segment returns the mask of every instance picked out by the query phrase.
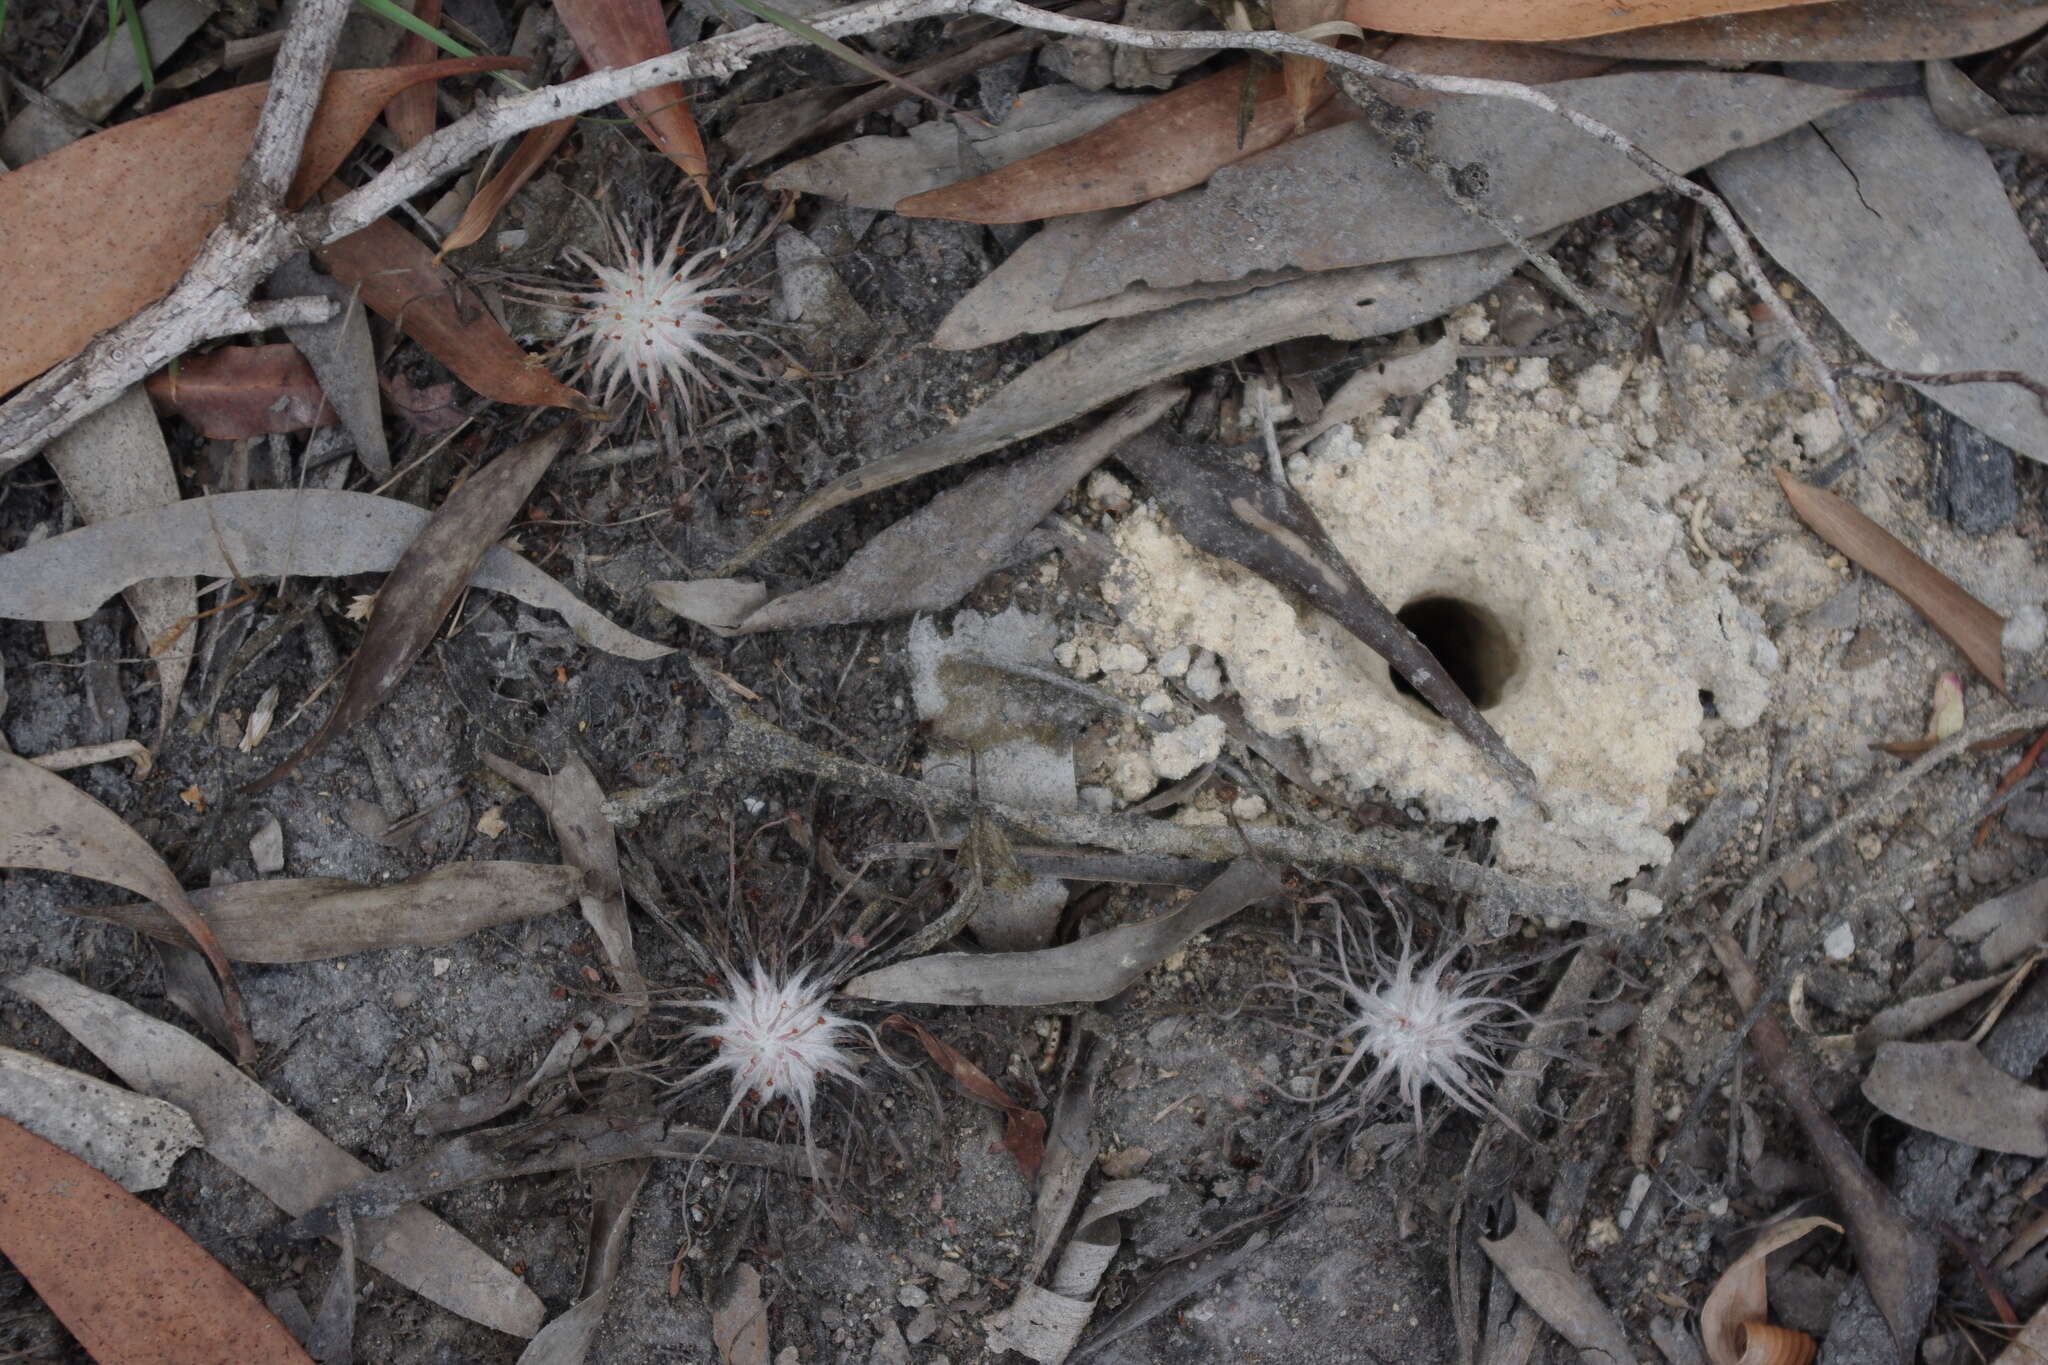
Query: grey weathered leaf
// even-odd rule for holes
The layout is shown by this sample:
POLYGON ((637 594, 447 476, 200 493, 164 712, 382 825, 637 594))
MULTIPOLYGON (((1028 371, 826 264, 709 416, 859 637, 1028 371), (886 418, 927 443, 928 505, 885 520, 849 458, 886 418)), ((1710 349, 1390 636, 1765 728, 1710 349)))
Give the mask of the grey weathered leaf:
POLYGON ((2048 936, 2048 877, 2022 885, 1983 902, 1957 918, 1947 929, 1948 936, 1964 942, 1979 941, 1978 953, 1985 967, 1995 969, 2023 958, 2048 936))
POLYGON ((1288 438, 1281 448, 1284 455, 1301 450, 1321 434, 1337 426, 1376 416, 1388 397, 1410 397, 1423 393, 1453 372, 1457 357, 1456 339, 1448 333, 1438 341, 1403 354, 1383 357, 1354 374, 1332 395, 1315 421, 1288 438))
POLYGON ((1705 18, 1614 33, 1555 45, 1567 50, 1625 60, 1689 61, 1725 64, 1782 61, 1883 62, 1961 56, 1997 48, 2021 38, 2048 23, 2048 5, 2021 0, 1833 0, 1827 3, 1705 18))
MULTIPOLYGON (((1059 301, 1069 308, 1142 282, 1156 289, 1235 279, 1293 268, 1320 271, 1477 249, 1499 241, 1492 228, 1449 200, 1421 169, 1400 163, 1370 126, 1349 123, 1303 137, 1215 172, 1206 186, 1142 208, 1103 233, 1065 281, 1059 301)), ((1564 122, 1515 101, 1475 97, 1437 104, 1423 139, 1429 151, 1456 167, 1478 167, 1486 178, 1480 201, 1527 233, 1539 233, 1655 188, 1658 183, 1620 153, 1564 122)), ((1731 149, 1771 139, 1855 98, 1854 93, 1769 76, 1704 71, 1630 73, 1563 82, 1545 88, 1557 101, 1614 127, 1673 170, 1688 171, 1731 149)))
MULTIPOLYGON (((430 512, 400 501, 362 493, 320 490, 267 490, 190 499, 41 541, 0 558, 0 616, 47 621, 81 620, 93 614, 110 595, 139 580, 174 575, 341 575, 390 571, 430 518, 430 512)), ((622 657, 645 661, 674 651, 624 631, 522 557, 492 545, 469 580, 471 585, 505 593, 531 605, 562 614, 584 643, 622 657)))
POLYGON ((741 1262, 727 1276, 712 1307, 712 1340, 722 1365, 769 1365, 769 1339, 766 1307, 761 1292, 761 1276, 752 1265, 741 1262))
POLYGON ((1625 1331, 1593 1286, 1575 1269, 1570 1252, 1542 1216, 1519 1194, 1513 1198, 1513 1225, 1504 1236, 1480 1239, 1480 1247, 1527 1305, 1580 1352, 1584 1360, 1634 1361, 1636 1357, 1625 1331))
MULTIPOLYGON (((712 621, 740 634, 885 619, 951 607, 1004 562, 1018 541, 1049 514, 1078 481, 1126 440, 1151 425, 1186 394, 1177 386, 1154 386, 1093 430, 1073 441, 1034 454, 1005 467, 982 472, 879 533, 859 549, 840 571, 825 581, 769 601, 737 621, 712 621)), ((659 598, 674 611, 681 598, 659 598)))
POLYGON ((580 896, 581 911, 597 937, 622 995, 645 1008, 646 984, 640 971, 623 889, 614 828, 602 811, 605 794, 585 760, 573 753, 550 775, 529 771, 488 753, 484 760, 491 769, 529 795, 547 815, 565 861, 585 873, 580 896))
MULTIPOLYGON (((142 87, 142 74, 131 37, 124 27, 101 38, 43 91, 51 102, 18 108, 0 135, 0 157, 15 167, 59 148, 90 129, 91 123, 104 122, 116 107, 142 87), (81 123, 65 118, 66 113, 74 114, 81 123)), ((147 47, 153 62, 165 62, 214 15, 215 6, 205 0, 151 0, 138 11, 147 47)))
MULTIPOLYGON (((190 893, 228 958, 236 961, 274 963, 315 961, 386 948, 439 946, 484 929, 554 911, 577 897, 584 886, 584 873, 572 866, 501 861, 456 862, 401 882, 369 886, 331 878, 283 879, 232 883, 190 893)), ((117 923, 167 942, 183 942, 174 920, 153 904, 82 909, 78 912, 117 923)))
POLYGON ((179 1158, 202 1139, 188 1114, 171 1103, 127 1090, 28 1053, 0 1047, 0 1114, 87 1162, 133 1193, 162 1187, 179 1158))
POLYGON ((889 211, 898 201, 1020 159, 1078 136, 1145 102, 1142 96, 1088 92, 1057 84, 1020 95, 1002 123, 994 128, 961 127, 940 118, 913 127, 907 136, 858 137, 777 170, 766 182, 768 189, 812 194, 865 208, 889 211))
POLYGON ((2048 158, 2048 115, 2009 115, 2000 103, 1960 72, 1951 61, 1935 60, 1923 64, 1928 102, 1939 123, 1948 130, 1990 145, 2015 148, 2038 158, 2048 158))
POLYGON ((1151 920, 1106 931, 1064 946, 1025 952, 933 954, 865 973, 842 986, 842 993, 854 998, 906 1003, 958 1005, 1042 1005, 1105 1000, 1122 990, 1189 939, 1259 900, 1279 895, 1284 887, 1275 873, 1264 864, 1248 859, 1234 863, 1180 909, 1151 920))
POLYGON ((652 1168, 651 1160, 643 1159, 610 1165, 591 1176, 592 1215, 578 1300, 537 1334, 519 1358, 518 1365, 581 1365, 588 1357, 621 1268, 634 1204, 652 1168))
POLYGON ((1946 1042, 1889 1042, 1880 1047, 1862 1086, 1863 1094, 1877 1109, 1906 1124, 1979 1149, 2048 1158, 2048 1093, 1998 1068, 1972 1043, 1958 1040, 1946 1042))
POLYGON ((1352 341, 1392 332, 1441 315, 1499 283, 1521 260, 1509 247, 1482 251, 1316 275, 1230 299, 1187 303, 1167 310, 1106 322, 1030 367, 951 429, 865 465, 825 485, 775 522, 725 567, 728 573, 817 516, 875 491, 957 464, 1050 428, 1159 381, 1278 342, 1319 334, 1352 341))
MULTIPOLYGON (((1881 365, 1914 373, 2000 369, 2048 377, 2048 279, 1984 146, 1941 128, 1924 98, 1898 98, 1855 105, 1822 117, 1814 128, 1724 157, 1711 168, 1714 182, 1768 253, 1806 285, 1849 334, 1881 365)), ((1924 386, 1924 396, 1999 441, 2036 459, 2048 460, 2048 414, 2033 394, 2018 386, 1991 383, 1924 386)), ((1879 80, 1881 73, 1844 69, 1843 79, 1879 80)))
POLYGON ((365 309, 354 292, 332 277, 315 270, 305 252, 284 261, 270 276, 265 289, 272 299, 316 295, 333 298, 338 308, 327 322, 287 326, 284 331, 313 370, 326 399, 343 423, 365 468, 381 479, 393 470, 384 428, 375 352, 365 309))
MULTIPOLYGON (((56 973, 35 967, 6 981, 7 988, 40 1006, 132 1088, 180 1106, 198 1123, 207 1151, 288 1213, 299 1216, 371 1172, 191 1035, 56 973)), ((515 1336, 532 1336, 544 1314, 540 1299, 515 1275, 425 1209, 412 1207, 356 1224, 360 1257, 399 1283, 459 1315, 515 1336)))
POLYGON ((111 883, 150 898, 182 930, 187 940, 204 954, 219 983, 232 1044, 240 1062, 253 1062, 256 1050, 232 971, 213 933, 172 872, 151 846, 115 813, 70 783, 19 757, 0 750, 0 867, 36 868, 111 883))

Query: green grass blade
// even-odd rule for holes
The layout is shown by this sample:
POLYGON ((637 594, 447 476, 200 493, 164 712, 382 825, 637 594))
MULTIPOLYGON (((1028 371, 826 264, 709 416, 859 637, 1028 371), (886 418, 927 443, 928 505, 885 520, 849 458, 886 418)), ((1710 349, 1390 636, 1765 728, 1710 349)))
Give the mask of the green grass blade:
MULTIPOLYGON (((135 0, 108 0, 108 13, 110 37, 116 29, 126 26, 132 44, 145 96, 154 92, 155 77, 146 34, 143 29, 135 0)), ((4 20, 4 7, 0 7, 0 20, 4 20)))
POLYGON ((985 121, 963 113, 936 95, 890 72, 866 56, 800 19, 776 9, 760 0, 732 0, 741 8, 761 19, 777 26, 863 72, 902 89, 911 95, 928 101, 950 117, 967 117, 985 125, 985 121))
MULTIPOLYGON (((460 58, 473 57, 479 54, 443 31, 423 21, 393 0, 357 0, 358 5, 365 10, 427 40, 452 56, 460 58)), ((503 72, 492 72, 497 79, 521 91, 529 89, 524 83, 503 72)))

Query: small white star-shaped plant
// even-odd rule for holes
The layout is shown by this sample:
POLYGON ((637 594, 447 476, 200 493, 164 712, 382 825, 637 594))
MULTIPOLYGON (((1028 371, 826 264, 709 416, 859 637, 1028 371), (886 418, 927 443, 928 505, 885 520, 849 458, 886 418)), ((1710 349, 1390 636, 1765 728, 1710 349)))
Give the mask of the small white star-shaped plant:
POLYGON ((747 979, 734 972, 725 973, 726 995, 689 1002, 687 1007, 711 1011, 714 1022, 691 1030, 689 1039, 714 1043, 716 1055, 684 1080, 685 1086, 712 1073, 728 1073, 732 1092, 725 1113, 726 1120, 750 1096, 760 1107, 784 1097, 796 1108, 808 1146, 819 1085, 830 1076, 861 1085, 856 1063, 847 1046, 852 1034, 866 1031, 857 1023, 827 1011, 830 988, 812 982, 803 970, 779 979, 757 963, 747 979))

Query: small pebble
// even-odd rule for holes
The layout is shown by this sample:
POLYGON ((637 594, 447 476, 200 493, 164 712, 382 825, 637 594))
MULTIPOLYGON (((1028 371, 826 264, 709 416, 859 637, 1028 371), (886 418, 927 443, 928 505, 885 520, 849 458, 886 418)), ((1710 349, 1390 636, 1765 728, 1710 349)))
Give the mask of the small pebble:
POLYGON ((1838 962, 1846 961, 1854 955, 1856 948, 1855 935, 1852 927, 1846 923, 1841 923, 1828 930, 1823 940, 1823 951, 1830 960, 1838 962))
POLYGON ((1187 644, 1178 644, 1160 654, 1157 664, 1157 670, 1164 679, 1178 679, 1186 674, 1193 656, 1193 650, 1187 644))
POLYGON ((1524 358, 1518 362, 1510 385, 1519 392, 1533 394, 1550 384, 1550 363, 1547 357, 1524 358))
POLYGON ((897 1296, 899 1304, 905 1307, 916 1309, 925 1307, 929 1301, 929 1296, 926 1290, 914 1284, 909 1284, 901 1287, 897 1296))
POLYGON ((409 987, 400 987, 392 992, 390 1000, 393 1007, 401 1010, 409 1008, 418 1000, 418 993, 416 989, 409 987))
POLYGON ((1136 646, 1125 643, 1113 643, 1102 648, 1097 654, 1103 672, 1133 674, 1144 671, 1149 661, 1144 651, 1136 646))
POLYGON ((1195 657, 1186 671, 1185 684, 1189 692, 1200 700, 1207 701, 1214 700, 1223 690, 1222 670, 1216 656, 1207 650, 1202 650, 1195 657))
POLYGON ((1110 512, 1122 512, 1131 505, 1131 489, 1113 474, 1099 470, 1090 478, 1087 488, 1088 498, 1110 512))

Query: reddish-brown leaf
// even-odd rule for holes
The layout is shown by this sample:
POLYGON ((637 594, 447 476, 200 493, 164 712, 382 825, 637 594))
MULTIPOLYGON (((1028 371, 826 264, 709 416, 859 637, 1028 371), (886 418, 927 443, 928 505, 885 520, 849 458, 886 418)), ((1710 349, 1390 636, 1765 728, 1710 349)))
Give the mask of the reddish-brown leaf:
POLYGON ((1775 473, 1796 514, 1824 540, 1856 564, 1888 585, 1918 611, 1938 633, 1955 645, 1994 687, 2005 692, 2005 672, 2002 651, 2004 619, 1843 499, 1829 491, 1800 482, 1781 469, 1775 473))
POLYGON ((464 293, 455 275, 435 262, 433 251, 393 220, 387 217, 314 253, 333 277, 358 290, 366 307, 391 321, 477 393, 494 400, 524 406, 565 407, 582 413, 595 410, 582 395, 564 384, 515 342, 478 298, 464 293))
MULTIPOLYGON (((1305 130, 1308 116, 1322 103, 1324 87, 1328 85, 1326 64, 1314 58, 1288 54, 1281 57, 1284 81, 1297 132, 1305 130)), ((1343 16, 1345 0, 1270 0, 1274 28, 1283 32, 1299 33, 1343 16)))
POLYGON ((1560 41, 1721 15, 1823 3, 1829 0, 1629 0, 1628 4, 1609 0, 1436 0, 1424 6, 1409 0, 1348 0, 1346 17, 1361 28, 1399 33, 1507 41, 1560 41))
POLYGON ((1047 1126, 1045 1116, 1018 1103, 980 1068, 925 1028, 922 1024, 896 1013, 885 1018, 881 1026, 913 1035, 933 1060, 938 1063, 968 1096, 1005 1114, 1007 1121, 1002 1145, 1010 1153, 1027 1181, 1034 1180, 1042 1159, 1047 1126))
MULTIPOLYGON (((168 292, 221 219, 250 147, 267 84, 225 90, 84 138, 0 178, 0 330, 0 393, 12 388, 79 350, 93 335, 122 321, 168 292)), ((307 138, 291 201, 298 204, 333 174, 392 95, 420 82, 519 64, 507 58, 486 57, 419 66, 337 72, 331 77, 307 138)))
MULTIPOLYGON (((402 149, 409 149, 433 133, 436 122, 436 93, 431 86, 410 88, 393 97, 385 106, 383 118, 402 149)), ((408 31, 401 40, 394 57, 394 66, 425 64, 434 60, 440 51, 433 42, 419 34, 408 31)), ((441 0, 418 0, 413 9, 415 17, 430 26, 439 26, 442 10, 441 0)))
POLYGON ((525 134, 512 155, 473 196, 456 225, 447 235, 434 259, 438 261, 450 252, 462 249, 478 241, 510 200, 566 138, 575 125, 575 118, 569 118, 535 128, 525 134))
POLYGON ((238 1062, 251 1063, 257 1054, 228 960, 209 926, 170 869, 145 839, 111 810, 80 789, 31 762, 0 750, 0 867, 32 868, 111 883, 147 897, 171 916, 206 957, 219 980, 238 1062))
POLYGON ((350 665, 340 699, 321 727, 298 752, 243 789, 252 793, 275 784, 369 713, 390 693, 438 632, 486 551, 496 542, 569 437, 571 423, 564 422, 504 452, 449 495, 395 565, 378 594, 377 609, 350 665))
POLYGON ((1833 3, 1689 21, 1571 43, 1572 50, 1623 60, 1669 60, 1741 63, 1768 61, 1846 61, 1869 62, 1953 58, 2004 46, 2048 24, 2048 4, 2019 5, 2012 0, 1837 0, 1833 3))
MULTIPOLYGON (((595 71, 625 67, 672 51, 660 0, 555 0, 555 10, 587 64, 595 71)), ((697 184, 708 200, 708 162, 702 139, 681 83, 668 83, 622 101, 647 139, 697 184)))
MULTIPOLYGON (((1281 143, 1296 132, 1296 110, 1283 75, 1269 75, 1261 81, 1251 123, 1240 143, 1237 126, 1245 70, 1240 65, 1161 96, 1083 136, 997 170, 903 200, 895 208, 900 215, 985 223, 1021 222, 1142 203, 1206 182, 1213 171, 1281 143)), ((1525 45, 1433 39, 1401 39, 1382 56, 1388 64, 1422 73, 1466 75, 1538 84, 1599 74, 1609 62, 1525 45)), ((1321 78, 1307 86, 1306 126, 1313 130, 1356 116, 1347 103, 1330 101, 1334 86, 1321 78)), ((1437 97, 1383 82, 1379 88, 1392 100, 1413 107, 1437 97)))
POLYGON ((253 346, 225 346, 149 376, 144 385, 159 411, 181 416, 207 438, 238 439, 335 424, 338 416, 326 400, 311 366, 295 346, 283 343, 253 346))
POLYGON ((0 1116, 0 1251, 100 1365, 213 1365, 231 1361, 259 1365, 312 1365, 310 1358, 260 1300, 176 1226, 93 1167, 7 1119, 0 1116))

